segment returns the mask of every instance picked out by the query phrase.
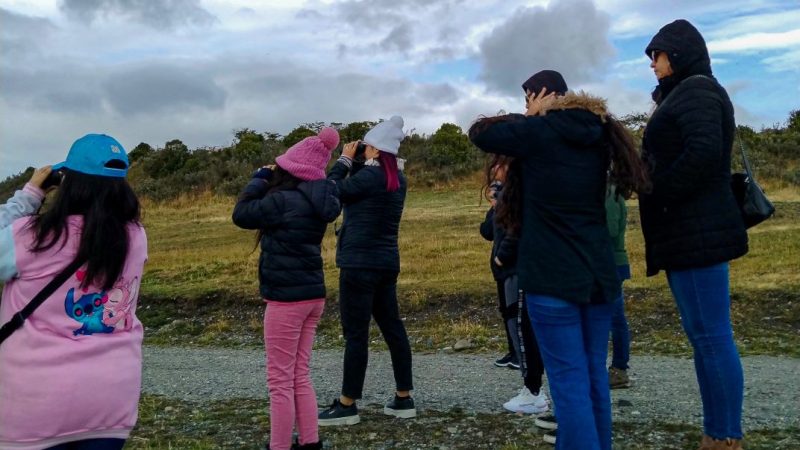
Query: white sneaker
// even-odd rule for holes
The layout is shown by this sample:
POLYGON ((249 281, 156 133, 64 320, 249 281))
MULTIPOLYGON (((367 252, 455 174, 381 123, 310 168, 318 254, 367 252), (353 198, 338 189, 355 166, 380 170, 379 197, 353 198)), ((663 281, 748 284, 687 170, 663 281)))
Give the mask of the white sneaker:
POLYGON ((511 399, 502 406, 511 412, 529 414, 540 414, 549 410, 549 407, 546 395, 543 390, 537 395, 532 394, 526 386, 519 390, 519 394, 511 399))

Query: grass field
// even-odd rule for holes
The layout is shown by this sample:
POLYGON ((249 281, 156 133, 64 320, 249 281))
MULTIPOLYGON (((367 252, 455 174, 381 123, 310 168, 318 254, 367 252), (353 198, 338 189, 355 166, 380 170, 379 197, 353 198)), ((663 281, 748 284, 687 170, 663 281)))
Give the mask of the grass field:
MULTIPOLYGON (((254 233, 238 229, 229 221, 234 199, 201 195, 160 203, 144 202, 145 222, 149 238, 150 259, 146 267, 139 314, 149 330, 147 341, 156 344, 209 345, 263 345, 261 332, 263 308, 257 292, 256 267, 258 251, 254 251, 254 233)), ((470 338, 478 349, 497 349, 504 343, 495 305, 495 286, 488 269, 489 244, 478 235, 478 227, 488 206, 480 203, 479 182, 472 180, 450 187, 409 191, 401 228, 400 241, 402 266, 398 289, 404 316, 415 350, 435 350, 452 345, 457 339, 470 338)), ((794 189, 784 187, 771 193, 778 209, 775 217, 750 231, 750 253, 731 264, 734 328, 743 354, 771 354, 800 356, 800 203, 800 194, 794 189)), ((689 347, 679 327, 679 321, 663 275, 649 278, 644 277, 643 244, 635 201, 630 203, 627 243, 634 277, 625 286, 634 353, 688 354, 689 347)), ((318 346, 340 345, 336 300, 338 272, 334 265, 335 243, 331 229, 322 242, 329 302, 319 332, 318 346)))

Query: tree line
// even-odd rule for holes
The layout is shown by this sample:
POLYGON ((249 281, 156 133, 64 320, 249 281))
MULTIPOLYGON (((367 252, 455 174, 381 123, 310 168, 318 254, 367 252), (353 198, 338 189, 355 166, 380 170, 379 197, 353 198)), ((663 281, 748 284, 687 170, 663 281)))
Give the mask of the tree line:
MULTIPOLYGON (((247 182, 255 168, 272 162, 290 146, 309 136, 316 134, 323 126, 331 126, 339 130, 341 143, 361 139, 377 122, 361 121, 347 124, 316 122, 302 124, 284 136, 273 132, 260 132, 247 128, 234 130, 232 144, 222 147, 204 147, 189 149, 180 139, 174 139, 157 148, 143 142, 129 150, 130 167, 129 180, 138 194, 155 200, 166 200, 189 192, 208 191, 220 195, 236 195, 247 182)), ((412 186, 428 186, 444 183, 473 174, 484 166, 487 157, 472 145, 464 131, 457 125, 446 123, 430 135, 412 132, 402 141, 399 156, 407 160, 405 170, 412 186)), ((741 124, 738 128, 738 138, 734 148, 734 167, 740 170, 739 140, 745 145, 752 166, 759 181, 768 180, 779 185, 800 186, 800 109, 790 112, 787 122, 756 130, 741 124)), ((0 182, 0 200, 5 201, 30 178, 33 167, 12 176, 0 182)), ((647 114, 630 114, 620 119, 639 142, 648 118, 647 114)), ((341 145, 331 159, 331 165, 341 150, 341 145)))

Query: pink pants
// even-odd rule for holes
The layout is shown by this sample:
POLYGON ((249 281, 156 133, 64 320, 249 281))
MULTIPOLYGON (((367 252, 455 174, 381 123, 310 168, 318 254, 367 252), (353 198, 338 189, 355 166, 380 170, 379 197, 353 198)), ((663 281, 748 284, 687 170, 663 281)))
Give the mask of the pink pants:
POLYGON ((324 308, 324 299, 296 302, 286 302, 268 301, 264 321, 264 330, 267 364, 267 378, 270 400, 270 448, 279 450, 290 449, 293 427, 296 422, 301 445, 318 442, 318 409, 316 395, 309 373, 309 365, 316 328, 324 308))

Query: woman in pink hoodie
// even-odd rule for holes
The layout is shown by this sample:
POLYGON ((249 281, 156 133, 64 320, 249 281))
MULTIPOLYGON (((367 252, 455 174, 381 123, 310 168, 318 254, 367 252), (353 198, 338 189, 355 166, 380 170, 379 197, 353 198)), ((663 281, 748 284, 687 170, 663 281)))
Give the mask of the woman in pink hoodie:
POLYGON ((0 449, 23 450, 55 449, 62 450, 100 450, 121 449, 136 421, 141 379, 143 327, 135 315, 139 284, 147 254, 146 235, 139 221, 140 205, 125 178, 128 168, 128 158, 121 144, 108 135, 89 134, 74 143, 65 162, 52 167, 63 176, 52 203, 41 213, 35 212, 44 195, 41 189, 42 171, 4 207, 0 227, 0 278, 5 284, 0 305, 0 324, 6 323, 62 271, 76 261, 84 262, 27 320, 0 345, 0 449))

